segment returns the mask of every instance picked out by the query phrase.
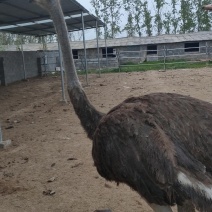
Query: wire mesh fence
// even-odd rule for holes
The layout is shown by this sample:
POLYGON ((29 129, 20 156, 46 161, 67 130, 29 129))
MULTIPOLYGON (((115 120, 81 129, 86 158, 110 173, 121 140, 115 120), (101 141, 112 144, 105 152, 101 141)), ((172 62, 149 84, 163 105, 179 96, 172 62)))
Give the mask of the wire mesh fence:
MULTIPOLYGON (((76 68, 79 73, 83 73, 86 71, 86 67, 89 70, 100 70, 110 68, 118 68, 118 61, 116 56, 111 57, 109 53, 106 57, 102 57, 102 55, 92 54, 93 55, 88 54, 85 58, 84 54, 79 54, 77 55, 73 55, 75 63, 76 68)), ((48 52, 48 53, 40 55, 39 60, 38 62, 40 66, 40 70, 39 72, 43 75, 47 75, 50 73, 56 73, 60 71, 60 61, 59 52, 48 52)))
POLYGON ((126 69, 139 68, 140 70, 158 69, 162 69, 164 70, 172 68, 174 69, 178 68, 182 68, 189 67, 187 68, 207 66, 210 65, 211 56, 212 48, 206 44, 206 46, 193 47, 185 48, 166 48, 165 44, 162 48, 154 50, 147 50, 149 49, 138 51, 119 51, 117 56, 118 60, 119 68, 120 72, 123 68, 126 69))
MULTIPOLYGON (((208 66, 212 63, 210 63, 212 52, 212 47, 208 46, 206 42, 206 45, 202 46, 195 47, 181 48, 168 48, 164 45, 159 47, 155 49, 143 49, 139 51, 119 51, 117 48, 115 52, 106 54, 100 54, 98 55, 88 49, 87 51, 87 55, 75 53, 73 56, 75 61, 76 68, 79 72, 84 73, 86 69, 89 70, 101 70, 108 70, 114 67, 117 71, 136 70, 134 71, 145 70, 161 69, 165 70, 167 69, 188 68, 192 68, 208 66)), ((41 70, 42 74, 54 73, 60 71, 60 61, 59 52, 53 52, 43 53, 40 57, 40 62, 41 70)))

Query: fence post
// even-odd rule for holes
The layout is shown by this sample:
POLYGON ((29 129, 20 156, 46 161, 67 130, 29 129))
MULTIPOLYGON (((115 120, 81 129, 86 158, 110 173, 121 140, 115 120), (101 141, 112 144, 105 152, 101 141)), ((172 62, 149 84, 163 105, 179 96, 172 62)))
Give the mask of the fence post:
POLYGON ((119 49, 117 53, 118 64, 119 72, 121 72, 120 61, 120 54, 119 49))
POLYGON ((206 41, 206 66, 208 66, 208 43, 206 41))
POLYGON ((166 48, 164 44, 164 71, 166 71, 166 48))
POLYGON ((209 49, 210 45, 209 47, 208 42, 206 42, 206 55, 207 59, 206 57, 207 63, 207 67, 209 65, 210 57, 210 53, 209 49))

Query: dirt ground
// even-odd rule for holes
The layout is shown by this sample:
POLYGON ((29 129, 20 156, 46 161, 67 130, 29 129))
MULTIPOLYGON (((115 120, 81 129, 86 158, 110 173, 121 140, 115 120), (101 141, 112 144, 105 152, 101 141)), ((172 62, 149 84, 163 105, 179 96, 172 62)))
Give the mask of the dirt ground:
MULTIPOLYGON (((114 212, 148 212, 152 211, 146 203, 142 200, 138 194, 125 185, 118 185, 106 181, 99 176, 93 164, 91 153, 91 149, 92 143, 86 136, 74 112, 69 100, 67 104, 61 102, 61 96, 60 77, 52 77, 37 78, 22 82, 15 83, 6 87, 0 87, 0 119, 2 127, 4 140, 12 139, 12 146, 5 150, 0 150, 0 200, 1 204, 0 209, 1 212, 21 212, 25 211, 30 212, 38 211, 43 212, 47 211, 56 212, 92 212, 98 209, 110 209, 114 212)), ((206 68, 195 70, 178 70, 163 72, 155 71, 131 73, 111 74, 103 74, 100 79, 97 75, 89 75, 89 86, 85 86, 85 76, 79 76, 87 95, 95 107, 104 112, 106 112, 113 107, 128 97, 141 95, 153 92, 174 92, 192 96, 212 103, 212 70, 206 68)))

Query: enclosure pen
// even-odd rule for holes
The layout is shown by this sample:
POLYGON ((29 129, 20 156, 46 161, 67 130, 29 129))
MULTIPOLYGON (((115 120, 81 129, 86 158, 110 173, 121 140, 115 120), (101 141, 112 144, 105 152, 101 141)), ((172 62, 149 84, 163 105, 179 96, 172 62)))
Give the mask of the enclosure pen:
POLYGON ((210 52, 212 49, 208 44, 207 41, 205 46, 198 47, 198 51, 196 51, 197 47, 189 47, 190 52, 186 52, 187 48, 179 48, 167 49, 165 45, 164 44, 163 49, 157 49, 157 51, 155 54, 155 50, 151 50, 131 51, 120 51, 118 55, 118 60, 119 68, 121 71, 123 67, 125 71, 126 70, 134 67, 135 71, 137 67, 137 70, 150 66, 152 70, 157 69, 160 64, 162 68, 165 72, 167 70, 168 66, 173 67, 175 64, 177 68, 179 64, 184 65, 189 68, 189 64, 196 64, 200 63, 204 66, 208 66, 212 58, 210 52), (171 54, 167 54, 167 52, 172 52, 171 54))
MULTIPOLYGON (((117 184, 124 183, 140 194, 155 212, 172 212, 171 206, 178 205, 179 207, 178 211, 184 210, 191 212, 195 212, 195 207, 200 210, 207 211, 212 211, 212 182, 211 175, 212 159, 210 158, 212 151, 212 141, 210 136, 212 120, 212 104, 192 97, 175 93, 152 93, 141 96, 128 98, 121 103, 114 107, 107 113, 103 113, 96 109, 89 100, 79 80, 76 69, 71 46, 69 41, 67 28, 60 0, 31 0, 47 11, 48 11, 53 21, 61 48, 67 79, 67 88, 70 100, 77 116, 89 139, 92 139, 92 154, 94 165, 101 176, 107 180, 116 182, 117 184), (201 122, 205 124, 196 124, 201 122)), ((158 51, 153 44, 150 50, 158 51)), ((191 47, 187 43, 187 47, 191 47)))

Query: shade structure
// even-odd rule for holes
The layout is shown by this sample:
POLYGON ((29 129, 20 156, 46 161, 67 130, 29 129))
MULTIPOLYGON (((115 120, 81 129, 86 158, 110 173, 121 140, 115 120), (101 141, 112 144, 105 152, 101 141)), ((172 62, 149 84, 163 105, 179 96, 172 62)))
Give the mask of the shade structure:
MULTIPOLYGON (((43 9, 34 4, 30 3, 29 0, 0 0, 0 31, 8 32, 10 33, 28 35, 43 36, 48 35, 55 34, 55 31, 52 20, 50 18, 48 13, 43 9)), ((86 29, 96 28, 96 22, 100 28, 105 25, 100 19, 89 13, 90 12, 75 0, 61 0, 61 5, 63 10, 67 25, 69 31, 75 31, 82 30, 83 26, 82 25, 82 14, 83 14, 85 30, 86 29)))
MULTIPOLYGON (((54 34, 56 34, 54 26, 52 21, 46 11, 35 4, 31 4, 29 0, 0 0, 0 31, 16 34, 24 35, 43 36, 54 34)), ((61 4, 68 30, 69 31, 76 31, 83 30, 84 49, 86 49, 85 42, 84 30, 99 27, 103 27, 104 23, 99 19, 93 15, 85 8, 75 0, 61 0, 61 4)), ((61 72, 63 100, 65 101, 64 88, 64 84, 63 69, 61 64, 61 72)), ((23 48, 22 47, 23 63, 23 71, 26 79, 25 61, 24 57, 23 48)), ((86 82, 87 80, 87 67, 86 69, 86 82)), ((85 61, 87 60, 87 56, 85 54, 85 61)))

